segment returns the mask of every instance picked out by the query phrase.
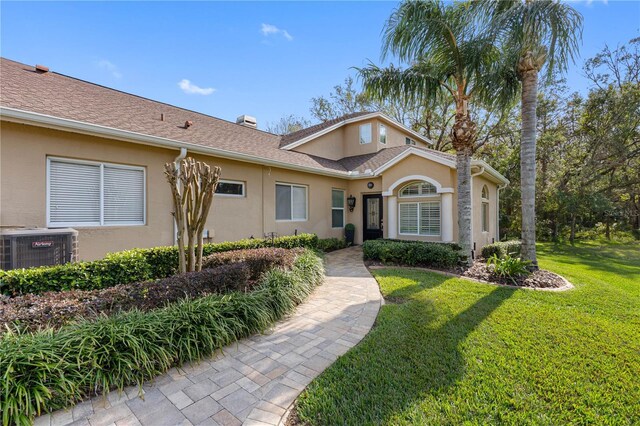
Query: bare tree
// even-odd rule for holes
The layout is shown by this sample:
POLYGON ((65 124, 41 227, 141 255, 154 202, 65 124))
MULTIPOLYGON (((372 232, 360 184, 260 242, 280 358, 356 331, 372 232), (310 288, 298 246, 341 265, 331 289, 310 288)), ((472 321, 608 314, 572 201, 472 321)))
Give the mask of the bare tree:
POLYGON ((179 163, 173 162, 165 164, 165 174, 170 185, 174 204, 174 210, 173 215, 176 221, 177 233, 177 241, 179 253, 179 271, 182 273, 201 270, 203 249, 203 232, 219 180, 221 170, 220 167, 211 167, 205 163, 196 160, 188 156, 179 163), (185 251, 184 235, 186 231, 187 237, 187 247, 185 251))

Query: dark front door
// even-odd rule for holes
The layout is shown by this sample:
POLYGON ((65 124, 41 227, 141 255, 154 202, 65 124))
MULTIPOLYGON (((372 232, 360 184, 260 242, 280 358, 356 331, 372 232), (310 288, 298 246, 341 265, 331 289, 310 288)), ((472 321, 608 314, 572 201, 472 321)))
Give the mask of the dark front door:
POLYGON ((383 237, 383 200, 382 195, 378 194, 373 195, 363 195, 363 241, 381 238, 383 237))

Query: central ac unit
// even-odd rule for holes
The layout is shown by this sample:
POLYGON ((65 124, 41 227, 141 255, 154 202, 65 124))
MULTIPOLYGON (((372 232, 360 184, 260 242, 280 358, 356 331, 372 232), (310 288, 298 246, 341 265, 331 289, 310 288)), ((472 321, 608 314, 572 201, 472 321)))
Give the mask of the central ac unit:
POLYGON ((11 228, 0 230, 0 269, 6 270, 54 265, 77 261, 77 231, 69 228, 61 229, 33 228, 11 228))

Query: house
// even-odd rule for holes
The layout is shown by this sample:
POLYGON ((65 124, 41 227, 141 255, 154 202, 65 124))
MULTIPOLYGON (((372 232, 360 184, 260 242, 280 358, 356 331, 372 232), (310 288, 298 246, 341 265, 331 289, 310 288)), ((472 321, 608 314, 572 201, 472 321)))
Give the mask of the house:
MULTIPOLYGON (((457 237, 456 178, 455 156, 430 149, 431 141, 381 113, 353 113, 282 137, 256 129, 255 119, 244 115, 235 123, 119 91, 32 66, 2 58, 0 80, 0 226, 5 227, 71 227, 78 230, 79 258, 89 260, 103 257, 106 253, 131 248, 174 244, 171 192, 164 176, 164 164, 188 155, 222 168, 222 180, 206 227, 212 241, 233 240, 275 232, 280 235, 308 232, 324 237, 343 237, 346 222, 356 226, 356 243, 379 237, 433 241, 455 241, 457 237)), ((508 181, 482 160, 472 160, 473 239, 478 249, 498 236, 499 191, 508 181)))

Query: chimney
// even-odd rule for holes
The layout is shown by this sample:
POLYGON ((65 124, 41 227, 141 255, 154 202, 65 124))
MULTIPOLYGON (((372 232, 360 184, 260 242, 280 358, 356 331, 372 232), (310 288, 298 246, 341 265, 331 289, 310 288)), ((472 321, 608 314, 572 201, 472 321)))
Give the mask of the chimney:
POLYGON ((39 73, 45 73, 49 72, 49 68, 43 65, 37 64, 35 67, 35 71, 39 73))
POLYGON ((248 115, 242 115, 237 118, 236 123, 241 125, 244 126, 252 128, 257 128, 257 123, 256 118, 248 115))

